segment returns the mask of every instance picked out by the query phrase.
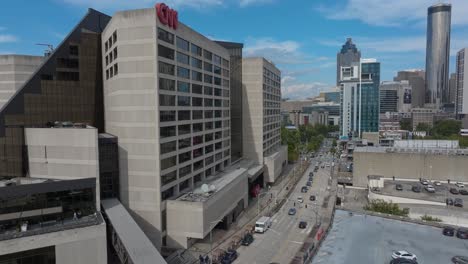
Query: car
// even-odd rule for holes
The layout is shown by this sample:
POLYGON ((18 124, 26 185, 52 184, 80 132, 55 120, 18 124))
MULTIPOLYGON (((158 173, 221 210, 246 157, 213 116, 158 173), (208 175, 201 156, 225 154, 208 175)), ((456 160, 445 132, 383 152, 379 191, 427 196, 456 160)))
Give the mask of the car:
POLYGON ((225 253, 221 261, 221 264, 230 264, 234 262, 237 259, 238 255, 237 251, 232 249, 228 249, 225 253))
POLYGON ((288 212, 288 215, 295 215, 296 213, 296 209, 294 208, 290 208, 288 212))
POLYGON ((324 167, 325 169, 324 165, 321 165, 322 170, 324 167))
POLYGON ((301 203, 305 202, 304 201, 302 197, 298 197, 297 200, 297 202, 301 203))
POLYGON ((402 184, 396 184, 396 190, 401 191, 403 190, 403 188, 402 184))
POLYGON ((458 195, 459 193, 458 189, 454 188, 450 188, 450 190, 449 190, 451 194, 458 195))
POLYGON ((310 195, 309 200, 311 201, 315 201, 316 200, 316 196, 314 195, 310 195))
POLYGON ((302 229, 303 229, 307 228, 307 222, 305 221, 300 221, 299 224, 299 228, 302 229))
POLYGON ((421 191, 421 187, 419 186, 412 186, 412 190, 413 192, 420 193, 421 191))
POLYGON ((446 204, 451 206, 455 203, 454 202, 452 198, 446 198, 446 204))
POLYGON ((314 176, 313 172, 310 172, 309 175, 309 177, 313 177, 314 176))
POLYGON ((394 251, 392 254, 392 258, 394 259, 398 259, 400 258, 412 260, 417 260, 417 256, 416 255, 404 250, 399 250, 401 251, 394 251))
POLYGON ((245 246, 249 246, 254 240, 254 238, 252 234, 249 233, 247 234, 243 237, 241 241, 241 245, 245 246))
POLYGON ((456 182, 455 185, 459 188, 464 188, 464 184, 460 182, 456 182))
POLYGON ((435 188, 431 185, 429 184, 425 186, 425 190, 430 193, 435 193, 435 188))
POLYGON ((468 257, 466 256, 453 256, 455 257, 451 257, 453 258, 451 259, 453 263, 458 264, 468 264, 468 257))
POLYGON ((457 238, 464 239, 468 239, 468 229, 462 228, 460 228, 458 229, 456 234, 457 238))
POLYGON ((311 187, 312 185, 312 181, 308 181, 306 184, 306 186, 311 187))
POLYGON ((303 186, 301 189, 301 193, 307 193, 308 189, 308 187, 307 186, 303 186))
POLYGON ((456 198, 454 201, 454 206, 457 207, 463 207, 463 200, 459 198, 456 198))
POLYGON ((392 259, 390 262, 390 264, 417 264, 419 263, 415 260, 400 258, 398 259, 392 259))
POLYGON ((433 182, 435 186, 441 186, 441 182, 439 181, 435 181, 433 182))
POLYGON ((454 236, 455 234, 455 229, 451 227, 444 227, 442 231, 443 235, 448 236, 454 236))
POLYGON ((426 179, 422 179, 421 178, 420 183, 424 185, 428 185, 429 183, 426 179))
POLYGON ((458 192, 462 195, 468 195, 468 191, 464 189, 463 189, 458 192))
POLYGON ((313 177, 309 177, 308 180, 308 181, 312 182, 313 181, 313 177))

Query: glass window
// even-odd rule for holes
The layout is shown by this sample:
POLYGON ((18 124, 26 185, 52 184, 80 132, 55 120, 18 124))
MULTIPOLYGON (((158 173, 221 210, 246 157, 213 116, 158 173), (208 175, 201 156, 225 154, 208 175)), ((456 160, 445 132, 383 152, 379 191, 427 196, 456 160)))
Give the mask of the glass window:
POLYGON ((205 159, 205 166, 207 166, 212 163, 214 162, 214 157, 212 156, 205 159))
POLYGON ((181 106, 190 106, 190 98, 191 100, 190 96, 178 96, 178 104, 176 105, 181 106))
POLYGON ((229 68, 229 61, 225 59, 222 59, 222 63, 224 67, 229 68))
POLYGON ((214 95, 217 96, 221 96, 222 94, 222 90, 217 88, 214 88, 214 95))
POLYGON ((171 172, 161 176, 161 181, 162 185, 165 185, 174 181, 177 179, 177 171, 175 170, 171 172))
POLYGON ((214 64, 217 65, 221 65, 221 57, 220 57, 216 55, 214 55, 214 64))
POLYGON ((177 143, 176 141, 173 141, 169 142, 160 144, 161 150, 161 154, 164 154, 169 153, 175 151, 176 151, 177 143))
POLYGON ((159 78, 159 89, 164 90, 174 91, 175 89, 175 81, 173 80, 163 78, 159 78))
POLYGON ((179 140, 179 149, 183 149, 191 146, 191 138, 189 138, 191 137, 179 140))
POLYGON ((223 87, 228 88, 229 88, 230 81, 225 79, 223 79, 223 87))
POLYGON ((161 160, 161 170, 164 170, 172 167, 176 165, 177 163, 176 156, 172 156, 174 157, 171 157, 161 160))
MULTIPOLYGON (((193 157, 194 159, 199 157, 203 155, 203 148, 199 148, 201 149, 197 149, 193 150, 193 157)), ((199 161, 194 163, 194 171, 196 171, 203 168, 203 159, 199 161)))
POLYGON ((213 70, 213 65, 211 63, 205 62, 204 63, 204 70, 210 72, 214 71, 213 70))
POLYGON ((186 82, 179 81, 177 82, 178 86, 178 91, 181 92, 190 93, 190 84, 186 82))
POLYGON ((160 28, 158 28, 158 39, 159 39, 171 44, 174 44, 174 36, 173 34, 166 31, 160 28))
POLYGON ((167 190, 162 192, 161 195, 161 199, 162 201, 166 200, 171 197, 174 196, 174 189, 176 188, 172 187, 167 190))
POLYGON ((210 85, 213 81, 213 77, 210 75, 205 74, 204 77, 204 82, 206 83, 210 83, 210 85))
POLYGON ((180 52, 177 52, 177 61, 180 63, 184 64, 189 65, 189 56, 184 54, 180 52))
MULTIPOLYGON (((191 173, 191 165, 192 164, 188 165, 179 169, 179 178, 183 177, 191 173)), ((181 191, 189 187, 189 180, 187 180, 180 184, 180 191, 181 191)))
POLYGON ((192 84, 192 93, 201 94, 203 93, 203 87, 200 85, 196 84, 192 84))
POLYGON ((205 130, 209 130, 213 129, 213 122, 206 122, 205 125, 205 130))
POLYGON ((191 132, 191 125, 189 124, 185 125, 179 125, 178 128, 178 135, 190 134, 191 132))
POLYGON ((222 100, 216 99, 215 98, 214 103, 215 107, 221 107, 221 104, 222 100))
POLYGON ((215 129, 218 129, 222 127, 222 121, 216 121, 215 124, 215 129))
POLYGON ((213 152, 214 148, 213 149, 213 145, 207 145, 209 146, 205 146, 205 153, 207 154, 213 152))
POLYGON ((193 71, 192 72, 192 80, 200 81, 201 83, 202 79, 202 74, 201 72, 193 71))
POLYGON ((214 77, 214 84, 217 85, 221 86, 221 78, 218 77, 214 77))
POLYGON ((213 95, 213 88, 208 86, 205 86, 204 89, 204 94, 207 95, 213 95))
POLYGON ((159 102, 160 106, 175 106, 175 97, 174 95, 170 95, 160 94, 159 97, 159 102))
POLYGON ((163 138, 176 136, 176 127, 174 126, 171 126, 167 127, 161 127, 160 130, 160 137, 163 138))
POLYGON ((158 47, 158 56, 166 58, 172 60, 174 60, 174 50, 166 47, 162 45, 159 44, 158 47))
POLYGON ((179 37, 177 37, 177 47, 182 50, 189 51, 189 42, 179 37))
POLYGON ((222 93, 223 93, 223 97, 229 97, 230 95, 230 94, 229 90, 223 90, 222 93))
POLYGON ((203 130, 203 123, 195 123, 197 124, 193 124, 193 133, 202 132, 203 130))
POLYGON ((222 116, 222 111, 220 110, 216 110, 215 113, 215 118, 221 118, 222 116))
POLYGON ((177 67, 177 76, 188 79, 190 79, 190 70, 186 68, 181 67, 177 67))
POLYGON ((201 110, 196 110, 192 111, 192 119, 194 120, 199 119, 203 119, 203 111, 201 110))
POLYGON ((203 98, 193 97, 192 98, 192 106, 196 107, 200 107, 203 106, 203 98))
POLYGON ((175 73, 175 66, 164 62, 159 61, 158 63, 159 73, 167 74, 170 75, 174 75, 175 73))
POLYGON ((221 75, 221 67, 215 65, 214 68, 214 73, 220 75, 221 75))
POLYGON ((205 142, 209 142, 213 140, 213 134, 211 133, 207 134, 205 134, 205 142))
POLYGON ((205 110, 204 115, 205 115, 205 119, 213 118, 213 111, 211 110, 205 110))
POLYGON ((184 111, 178 111, 178 121, 190 120, 191 119, 190 114, 191 116, 191 111, 187 110, 182 110, 184 111))
POLYGON ((223 77, 229 78, 229 71, 225 69, 222 70, 223 74, 223 77))
POLYGON ((196 67, 197 68, 202 69, 202 61, 193 57, 191 59, 191 63, 192 67, 196 67))
POLYGON ((222 138, 222 131, 219 131, 215 133, 215 140, 222 138))
POLYGON ((175 111, 160 111, 160 122, 166 122, 175 121, 175 115, 176 117, 175 111))
POLYGON ((198 46, 192 43, 191 46, 191 50, 192 54, 199 56, 202 56, 202 49, 198 46))
POLYGON ((204 102, 205 107, 212 107, 213 105, 213 99, 210 99, 206 98, 205 97, 204 102))
POLYGON ((196 145, 198 145, 203 143, 203 136, 197 136, 193 137, 193 143, 194 147, 196 145))
POLYGON ((187 152, 184 153, 180 154, 179 155, 179 164, 182 163, 186 162, 190 160, 191 160, 191 151, 187 152))
POLYGON ((212 53, 206 50, 202 51, 204 52, 204 58, 210 61, 212 61, 212 53))

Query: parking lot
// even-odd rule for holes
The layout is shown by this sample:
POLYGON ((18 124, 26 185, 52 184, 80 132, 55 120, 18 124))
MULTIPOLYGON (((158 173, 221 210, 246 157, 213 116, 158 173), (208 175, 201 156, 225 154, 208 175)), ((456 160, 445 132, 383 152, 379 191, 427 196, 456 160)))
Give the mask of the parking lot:
MULTIPOLYGON (((435 189, 435 193, 430 193, 426 191, 421 183, 414 181, 415 182, 405 181, 393 181, 385 181, 384 187, 381 191, 382 194, 402 197, 429 201, 440 202, 445 203, 446 198, 453 198, 451 199, 459 198, 463 200, 465 207, 468 207, 468 195, 455 195, 450 193, 449 190, 451 188, 455 188, 458 190, 463 189, 457 187, 453 184, 442 183, 441 186, 437 186, 433 185, 435 189), (419 193, 412 191, 413 186, 421 186, 421 192, 419 193), (396 190, 396 184, 400 184, 403 186, 403 190, 401 191, 396 190)), ((465 186, 465 189, 468 189, 468 186, 465 186)))
POLYGON ((371 216, 367 216, 353 213, 352 215, 347 211, 337 210, 332 229, 323 243, 312 263, 315 264, 327 264, 331 263, 338 264, 352 263, 369 264, 386 264, 390 263, 392 251, 399 250, 406 250, 417 255, 419 264, 446 264, 451 263, 450 259, 456 255, 468 255, 468 240, 462 240, 455 237, 447 237, 442 235, 442 230, 438 228, 371 216))

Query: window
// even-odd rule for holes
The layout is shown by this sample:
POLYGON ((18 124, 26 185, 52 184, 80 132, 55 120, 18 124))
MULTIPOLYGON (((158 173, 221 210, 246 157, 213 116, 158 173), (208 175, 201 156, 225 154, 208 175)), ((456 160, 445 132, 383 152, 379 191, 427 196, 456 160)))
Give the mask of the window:
POLYGON ((203 143, 203 136, 197 136, 193 137, 193 143, 194 147, 196 145, 198 145, 203 143))
POLYGON ((222 138, 222 131, 219 131, 215 133, 215 140, 222 138))
POLYGON ((190 134, 191 132, 191 125, 189 124, 187 125, 179 125, 178 128, 178 135, 190 134))
POLYGON ((229 68, 229 61, 225 59, 222 59, 222 63, 224 67, 229 68))
POLYGON ((222 116, 222 111, 220 110, 216 110, 215 113, 215 118, 221 118, 222 116))
POLYGON ((113 67, 114 67, 114 76, 118 74, 118 63, 115 63, 113 67))
POLYGON ((178 121, 190 120, 191 119, 190 114, 191 116, 191 111, 185 110, 183 111, 178 111, 178 121))
POLYGON ((204 70, 210 72, 214 71, 213 70, 213 67, 211 63, 205 62, 204 63, 204 70))
POLYGON ((161 154, 164 154, 169 153, 175 151, 176 151, 177 143, 176 141, 173 141, 169 142, 160 144, 161 152, 161 154))
POLYGON ((161 160, 161 170, 164 170, 172 167, 176 165, 177 163, 176 156, 172 156, 174 157, 171 157, 161 160))
POLYGON ((207 95, 213 95, 213 88, 208 86, 205 86, 204 89, 204 94, 207 95))
POLYGON ((175 170, 171 172, 161 176, 161 184, 164 185, 165 185, 174 181, 177 179, 177 174, 176 170, 175 170))
POLYGON ((221 96, 225 97, 229 97, 230 95, 230 91, 228 90, 223 90, 222 93, 223 95, 221 96))
POLYGON ((166 31, 160 28, 158 28, 158 39, 159 39, 171 44, 174 44, 174 36, 173 34, 166 31))
POLYGON ((171 187, 171 188, 167 190, 162 192, 161 195, 161 199, 162 201, 166 200, 174 195, 174 187, 171 187))
POLYGON ((180 63, 184 64, 189 65, 189 56, 184 54, 180 52, 177 52, 177 61, 180 63))
POLYGON ((179 81, 177 82, 178 86, 178 91, 181 92, 190 93, 190 84, 186 82, 179 81))
POLYGON ((204 82, 206 83, 210 83, 210 85, 213 81, 213 77, 210 75, 205 74, 204 78, 204 82))
POLYGON ((174 75, 175 73, 175 66, 164 62, 159 61, 158 63, 159 73, 167 74, 170 75, 174 75))
POLYGON ((160 106, 175 106, 175 96, 173 95, 168 95, 160 94, 159 99, 160 106))
POLYGON ((201 72, 193 71, 192 72, 192 80, 194 80, 202 82, 202 74, 201 72))
POLYGON ((205 119, 212 118, 213 118, 213 111, 211 110, 206 110, 204 114, 205 115, 205 119))
MULTIPOLYGON (((77 56, 79 55, 79 50, 78 46, 74 45, 70 45, 69 47, 69 51, 70 55, 77 56)), ((107 45, 106 47, 106 52, 107 50, 107 45)))
POLYGON ((214 95, 217 96, 221 96, 222 94, 222 93, 221 89, 215 88, 214 91, 214 95))
POLYGON ((160 111, 160 122, 166 122, 175 121, 176 112, 174 111, 160 111))
POLYGON ((213 101, 215 102, 214 103, 215 107, 221 107, 221 102, 222 100, 217 99, 213 101))
POLYGON ((223 87, 228 88, 229 88, 230 81, 225 79, 223 79, 223 87))
POLYGON ((114 31, 112 36, 113 42, 114 43, 116 43, 117 39, 117 35, 116 31, 114 31))
POLYGON ((115 47, 113 51, 114 59, 114 60, 118 58, 118 54, 117 47, 115 47))
POLYGON ((191 138, 189 138, 191 137, 179 140, 178 145, 179 145, 179 149, 183 149, 191 146, 191 138))
POLYGON ((221 86, 221 78, 218 77, 214 77, 214 84, 217 85, 221 86))
MULTIPOLYGON (((190 179, 185 180, 187 181, 182 182, 179 186, 180 193, 181 192, 182 192, 190 187, 190 179)), ((186 173, 185 171, 184 176, 190 173, 191 171, 187 172, 186 173)), ((179 175, 182 173, 180 172, 179 172, 179 175)), ((185 169, 183 168, 179 170, 185 169)), ((179 177, 183 177, 181 176, 179 176, 179 177)), ((192 168, 187 168, 190 169, 192 168)))
MULTIPOLYGON (((106 70, 106 80, 109 79, 109 70, 106 70)), ((44 78, 41 79, 44 80, 44 78)), ((43 76, 44 76, 44 75, 43 74, 43 76)))
POLYGON ((174 60, 174 50, 166 47, 162 45, 158 45, 158 56, 172 60, 174 60))
POLYGON ((214 73, 220 75, 221 75, 221 67, 217 66, 214 66, 214 73))
POLYGON ((191 160, 191 151, 187 152, 184 153, 180 154, 179 155, 179 164, 186 162, 190 160, 191 160))
POLYGON ((163 78, 159 78, 159 89, 164 90, 174 91, 175 89, 175 81, 173 80, 163 78))
POLYGON ((213 134, 211 133, 207 134, 205 134, 205 142, 209 142, 213 140, 213 134))
POLYGON ((205 125, 205 130, 209 130, 213 129, 213 122, 206 122, 205 125))
POLYGON ((216 121, 215 124, 215 129, 218 129, 222 127, 222 121, 216 121))
MULTIPOLYGON (((194 110, 196 111, 192 111, 192 119, 194 120, 203 119, 203 111, 201 110, 194 110)), ((200 100, 201 102, 201 98, 199 98, 200 100)))
POLYGON ((191 50, 192 54, 199 56, 202 56, 202 49, 198 46, 194 44, 191 44, 191 50))
POLYGON ((202 132, 203 130, 203 123, 195 123, 197 124, 193 124, 193 133, 202 132))
MULTIPOLYGON (((188 165, 179 169, 179 178, 183 177, 191 173, 191 165, 192 164, 188 165)), ((183 181, 185 182, 180 185, 180 190, 182 191, 184 189, 188 188, 189 184, 188 185, 189 181, 188 179, 187 181, 183 181)))
POLYGON ((212 53, 206 50, 204 50, 204 58, 210 61, 212 60, 212 53))
POLYGON ((217 65, 221 65, 221 57, 220 57, 216 55, 214 55, 214 64, 217 65))
POLYGON ((189 51, 189 42, 179 37, 177 37, 177 47, 182 50, 189 51))
MULTIPOLYGON (((200 173, 194 176, 194 182, 195 184, 202 181, 202 174, 200 173)), ((197 164, 196 162, 194 165, 194 170, 197 170, 203 168, 203 166, 203 164, 201 164, 202 167, 200 168, 195 169, 195 164, 197 164)))
POLYGON ((203 98, 193 97, 192 98, 192 106, 196 107, 200 107, 203 106, 203 98))
POLYGON ((213 152, 214 148, 213 149, 213 145, 207 145, 209 146, 205 146, 205 153, 207 154, 213 152))
POLYGON ((190 96, 178 96, 178 104, 176 105, 181 106, 190 106, 190 96))
POLYGON ((222 70, 223 74, 223 77, 229 78, 229 71, 225 69, 222 70))
POLYGON ((192 67, 196 67, 197 68, 202 69, 202 61, 198 59, 192 57, 191 59, 191 63, 192 67))
POLYGON ((163 138, 176 136, 176 127, 174 126, 171 126, 167 127, 161 127, 160 130, 160 137, 163 138))
POLYGON ((213 156, 206 158, 205 161, 205 166, 207 166, 212 163, 214 162, 214 160, 213 156))
POLYGON ((213 105, 213 99, 210 99, 206 98, 205 97, 204 102, 205 107, 212 107, 213 105))
POLYGON ((203 87, 200 85, 196 84, 192 84, 192 93, 201 94, 203 93, 203 87))
MULTIPOLYGON (((201 148, 193 150, 193 157, 194 159, 199 157, 203 155, 203 148, 201 148)), ((200 163, 201 163, 201 167, 204 167, 203 166, 203 160, 200 161, 196 163, 195 162, 194 167, 198 167, 198 166, 195 165, 195 164, 200 163)), ((199 168, 194 168, 195 171, 196 170, 200 169, 200 166, 199 168)))
POLYGON ((188 79, 190 79, 190 70, 182 67, 177 67, 177 76, 188 79))

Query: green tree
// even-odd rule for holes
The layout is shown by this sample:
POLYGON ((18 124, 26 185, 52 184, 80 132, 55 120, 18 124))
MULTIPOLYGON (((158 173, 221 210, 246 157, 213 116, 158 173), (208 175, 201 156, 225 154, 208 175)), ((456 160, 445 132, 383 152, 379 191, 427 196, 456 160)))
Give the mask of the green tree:
POLYGON ((335 139, 333 139, 332 146, 335 147, 337 146, 337 140, 335 139))
POLYGON ((449 137, 453 135, 458 135, 460 131, 461 127, 461 122, 456 120, 442 120, 435 123, 433 129, 432 127, 431 133, 434 137, 443 139, 449 137))
POLYGON ((411 121, 407 119, 404 119, 400 121, 400 128, 403 130, 411 131, 413 130, 412 127, 411 121))
POLYGON ((430 125, 426 123, 418 123, 416 127, 416 131, 424 131, 428 133, 429 134, 431 129, 430 125))

